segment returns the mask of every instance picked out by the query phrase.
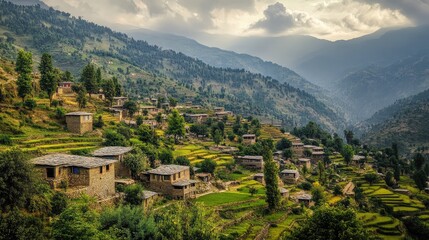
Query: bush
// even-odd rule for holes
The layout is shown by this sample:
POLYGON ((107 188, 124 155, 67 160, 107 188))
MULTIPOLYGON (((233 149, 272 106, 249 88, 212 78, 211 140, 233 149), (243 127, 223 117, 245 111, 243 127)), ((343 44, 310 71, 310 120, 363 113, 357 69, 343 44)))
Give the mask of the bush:
POLYGON ((66 113, 64 109, 60 107, 58 107, 57 109, 56 107, 55 114, 55 118, 59 119, 61 119, 59 120, 64 119, 66 113))
POLYGON ((27 99, 26 101, 25 99, 24 106, 24 107, 30 110, 32 110, 37 107, 37 104, 35 100, 31 99, 27 99))
POLYGON ((61 192, 55 191, 51 201, 52 209, 52 213, 55 215, 57 215, 61 213, 66 209, 68 202, 68 200, 67 195, 61 192))
POLYGON ((312 184, 308 182, 304 182, 300 184, 299 183, 298 188, 305 190, 311 190, 312 186, 312 184))
POLYGON ((89 149, 77 149, 73 150, 70 150, 70 153, 73 155, 85 156, 89 156, 91 152, 89 149))
POLYGON ((205 159, 201 164, 201 168, 202 172, 212 173, 213 174, 217 165, 217 164, 214 160, 210 159, 205 159))
POLYGON ((109 130, 104 133, 105 140, 103 144, 103 145, 108 146, 128 146, 128 142, 123 135, 120 134, 112 130, 109 130))
POLYGON ((132 205, 138 205, 142 204, 143 200, 143 189, 141 185, 139 184, 134 184, 132 185, 126 186, 124 190, 125 196, 125 202, 132 205))
POLYGON ((95 120, 93 124, 94 128, 103 128, 104 124, 105 125, 101 115, 99 115, 96 122, 95 120))
POLYGON ((52 100, 51 105, 53 107, 58 107, 60 104, 58 100, 52 100))
POLYGON ((0 134, 0 145, 9 145, 9 146, 13 144, 11 143, 13 143, 11 138, 9 137, 11 136, 0 134))

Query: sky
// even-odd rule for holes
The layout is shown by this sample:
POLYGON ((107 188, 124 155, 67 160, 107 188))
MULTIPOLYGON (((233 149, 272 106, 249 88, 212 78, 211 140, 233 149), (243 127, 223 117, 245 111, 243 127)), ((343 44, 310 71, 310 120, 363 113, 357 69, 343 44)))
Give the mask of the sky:
POLYGON ((323 39, 332 40, 351 39, 374 32, 382 28, 415 26, 429 23, 429 0, 41 0, 48 5, 94 22, 116 28, 118 26, 134 28, 144 28, 152 30, 186 36, 192 36, 199 33, 240 36, 261 36, 308 35, 323 39))

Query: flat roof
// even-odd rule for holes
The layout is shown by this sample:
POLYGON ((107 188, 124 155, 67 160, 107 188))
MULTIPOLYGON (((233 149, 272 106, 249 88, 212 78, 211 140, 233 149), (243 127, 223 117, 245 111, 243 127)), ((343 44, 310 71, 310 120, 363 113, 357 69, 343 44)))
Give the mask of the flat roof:
POLYGON ((92 115, 92 113, 84 112, 69 112, 71 113, 67 113, 66 116, 79 116, 88 115, 92 115))
POLYGON ((242 137, 256 137, 256 135, 254 134, 246 134, 242 135, 242 137))
POLYGON ((298 173, 298 171, 296 170, 290 169, 286 169, 280 172, 283 173, 298 173))
POLYGON ((311 161, 309 160, 311 159, 304 158, 299 158, 298 161, 305 162, 311 161))
POLYGON ((158 195, 158 193, 146 190, 143 190, 143 195, 144 199, 147 199, 152 197, 158 195))
POLYGON ((312 155, 323 155, 326 153, 322 152, 312 152, 312 155))
POLYGON ((198 182, 194 180, 183 180, 179 181, 171 184, 174 186, 187 186, 193 183, 194 183, 198 182))
POLYGON ((147 173, 162 175, 171 175, 185 170, 189 170, 189 166, 173 165, 162 165, 158 167, 159 168, 148 170, 147 173))
POLYGON ((117 160, 106 159, 93 157, 88 157, 75 155, 65 154, 52 154, 46 155, 41 157, 35 158, 31 161, 36 165, 51 166, 73 166, 87 168, 93 168, 106 165, 117 162, 117 160))
POLYGON ((308 194, 302 194, 296 197, 298 198, 296 199, 301 200, 311 200, 312 199, 312 195, 308 194))
POLYGON ((237 158, 243 159, 258 160, 263 160, 263 157, 261 156, 252 156, 246 155, 244 156, 240 156, 237 158))
POLYGON ((92 155, 95 156, 99 157, 102 156, 116 156, 124 154, 130 152, 134 148, 130 147, 114 146, 107 146, 109 147, 105 147, 95 150, 92 155))

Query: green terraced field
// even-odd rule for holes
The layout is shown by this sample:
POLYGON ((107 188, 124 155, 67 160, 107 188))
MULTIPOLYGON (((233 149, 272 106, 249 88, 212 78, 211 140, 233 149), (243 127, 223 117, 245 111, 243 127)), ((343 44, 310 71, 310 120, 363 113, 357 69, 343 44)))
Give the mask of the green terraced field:
POLYGON ((216 206, 238 202, 246 201, 251 200, 256 198, 253 197, 249 195, 251 194, 240 193, 226 192, 223 192, 219 193, 214 193, 205 195, 197 199, 196 201, 199 202, 203 203, 207 206, 216 206))

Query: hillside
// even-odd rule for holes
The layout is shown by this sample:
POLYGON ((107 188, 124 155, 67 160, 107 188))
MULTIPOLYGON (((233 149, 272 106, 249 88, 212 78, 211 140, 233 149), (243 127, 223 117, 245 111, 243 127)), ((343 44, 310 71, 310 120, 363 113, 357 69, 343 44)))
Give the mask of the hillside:
POLYGON ((342 125, 342 121, 332 110, 309 94, 284 83, 283 84, 271 78, 241 70, 218 68, 207 65, 201 61, 170 50, 162 50, 143 41, 137 41, 128 37, 124 34, 115 32, 110 29, 73 17, 66 13, 52 10, 45 10, 38 7, 28 7, 18 6, 5 2, 0 2, 0 16, 1 14, 0 31, 5 56, 12 55, 14 47, 25 47, 31 51, 37 56, 46 51, 52 54, 56 65, 62 69, 71 71, 77 77, 81 69, 87 62, 92 62, 103 68, 105 74, 109 76, 115 75, 124 82, 124 86, 132 97, 152 96, 159 93, 168 94, 181 100, 190 99, 196 104, 209 105, 223 105, 228 109, 240 114, 252 115, 270 118, 281 121, 286 126, 301 125, 311 120, 321 123, 328 129, 333 130, 342 125))
POLYGON ((357 130, 361 131, 364 133, 362 137, 363 141, 370 144, 381 146, 389 146, 394 142, 398 142, 406 153, 416 149, 417 147, 428 146, 429 132, 427 127, 429 116, 429 90, 426 91, 414 96, 397 101, 392 105, 379 111, 369 119, 357 125, 357 130))
POLYGON ((361 120, 368 118, 377 111, 392 104, 399 99, 414 95, 424 90, 429 89, 429 55, 418 55, 409 57, 394 63, 386 67, 372 66, 356 72, 348 76, 339 82, 337 92, 345 102, 351 106, 350 111, 354 113, 356 119, 361 120))

